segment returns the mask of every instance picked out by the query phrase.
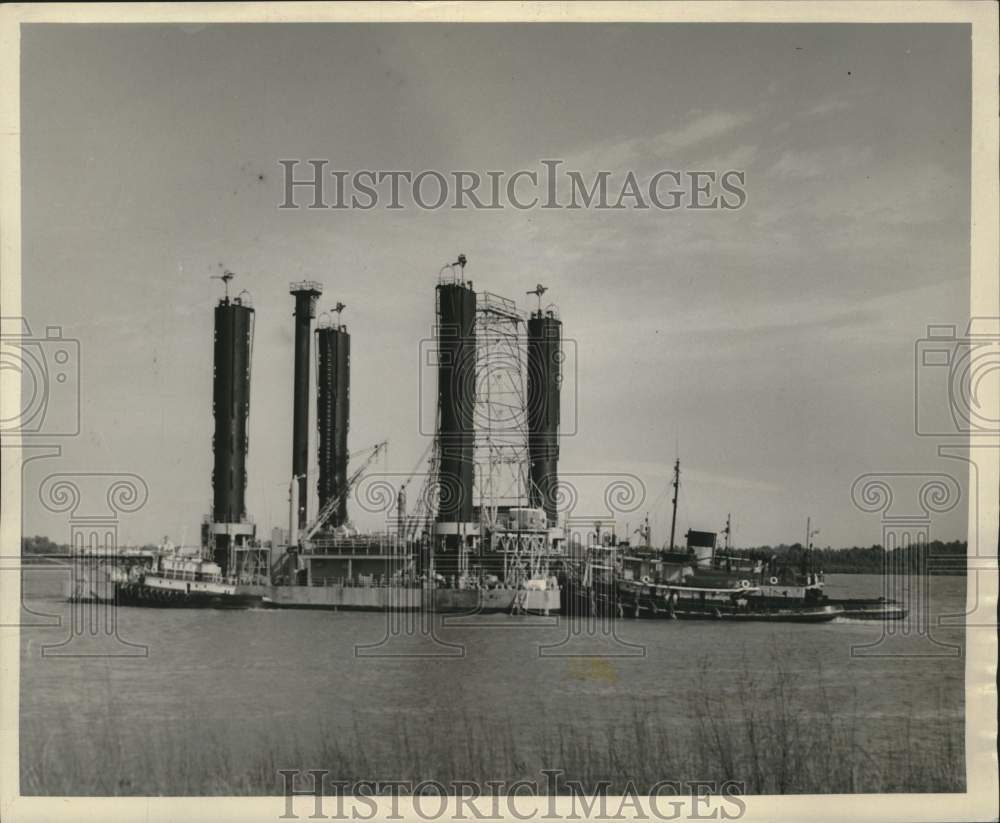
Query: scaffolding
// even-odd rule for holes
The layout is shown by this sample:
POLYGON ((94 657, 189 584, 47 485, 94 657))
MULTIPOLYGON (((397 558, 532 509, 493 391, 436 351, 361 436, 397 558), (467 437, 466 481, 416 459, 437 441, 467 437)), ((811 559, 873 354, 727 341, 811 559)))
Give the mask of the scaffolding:
POLYGON ((479 294, 476 317, 476 388, 474 409, 475 429, 475 498, 479 506, 479 519, 483 529, 493 532, 502 527, 502 513, 511 508, 527 505, 528 430, 524 327, 525 318, 513 301, 489 292, 479 294))

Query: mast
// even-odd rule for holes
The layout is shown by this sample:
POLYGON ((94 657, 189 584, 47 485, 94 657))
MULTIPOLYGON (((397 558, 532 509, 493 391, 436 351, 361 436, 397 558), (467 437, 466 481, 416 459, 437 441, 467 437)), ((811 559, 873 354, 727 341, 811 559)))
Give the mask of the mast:
POLYGON ((813 538, 820 530, 811 528, 811 517, 807 517, 807 537, 805 549, 805 554, 807 566, 811 570, 813 565, 812 548, 813 538))
POLYGON ((730 548, 731 522, 731 514, 727 512, 727 518, 725 527, 724 531, 725 537, 725 542, 724 546, 727 553, 730 548))
POLYGON ((680 471, 680 462, 678 457, 675 462, 673 483, 672 483, 674 491, 672 503, 672 515, 670 537, 670 549, 672 552, 675 548, 675 532, 678 496, 680 471))
POLYGON ((811 553, 809 550, 812 536, 811 523, 811 517, 807 517, 807 538, 805 544, 803 556, 802 569, 804 574, 809 568, 811 558, 810 557, 811 553))

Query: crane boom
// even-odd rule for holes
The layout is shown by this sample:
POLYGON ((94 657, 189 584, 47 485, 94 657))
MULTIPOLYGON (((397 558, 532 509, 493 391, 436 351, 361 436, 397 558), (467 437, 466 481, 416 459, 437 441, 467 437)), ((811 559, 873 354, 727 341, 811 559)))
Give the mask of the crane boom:
POLYGON ((310 540, 325 524, 336 510, 340 502, 350 491, 359 478, 365 473, 371 464, 388 445, 388 440, 383 440, 372 447, 371 453, 360 467, 348 478, 342 491, 327 502, 317 515, 313 522, 307 526, 301 537, 302 542, 310 540))

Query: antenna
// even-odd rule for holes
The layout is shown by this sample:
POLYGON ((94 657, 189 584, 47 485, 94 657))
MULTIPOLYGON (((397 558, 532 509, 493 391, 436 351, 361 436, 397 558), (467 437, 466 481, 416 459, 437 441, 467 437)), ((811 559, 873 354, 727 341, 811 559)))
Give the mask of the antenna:
POLYGON ((338 319, 337 323, 338 327, 341 325, 341 315, 342 311, 346 308, 346 304, 338 301, 334 307, 334 311, 337 313, 338 319))
POLYGON ((811 517, 807 519, 807 535, 806 548, 807 550, 812 548, 812 538, 821 532, 819 529, 813 529, 811 526, 811 517))
POLYGON ((670 537, 670 552, 675 551, 675 532, 678 496, 680 480, 680 461, 678 457, 675 461, 672 485, 673 487, 672 513, 670 537))
POLYGON ((544 293, 548 290, 545 286, 541 284, 537 284, 536 289, 526 292, 527 295, 535 295, 538 300, 538 310, 541 314, 541 298, 544 293))
POLYGON ((229 303, 229 282, 234 279, 235 275, 232 271, 227 269, 220 275, 210 275, 211 279, 219 279, 223 281, 225 290, 225 302, 229 303))

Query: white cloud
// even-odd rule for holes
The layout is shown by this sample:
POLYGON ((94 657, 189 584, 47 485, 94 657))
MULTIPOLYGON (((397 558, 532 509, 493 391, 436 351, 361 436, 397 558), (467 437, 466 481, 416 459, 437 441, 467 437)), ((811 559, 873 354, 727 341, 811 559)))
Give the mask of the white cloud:
POLYGON ((667 155, 692 146, 709 142, 729 133, 748 122, 750 118, 744 114, 718 111, 704 114, 691 121, 680 128, 666 131, 652 140, 648 148, 655 154, 667 155))
POLYGON ((813 116, 822 116, 836 112, 848 110, 852 105, 843 99, 834 98, 822 102, 815 105, 806 110, 806 115, 813 116))

